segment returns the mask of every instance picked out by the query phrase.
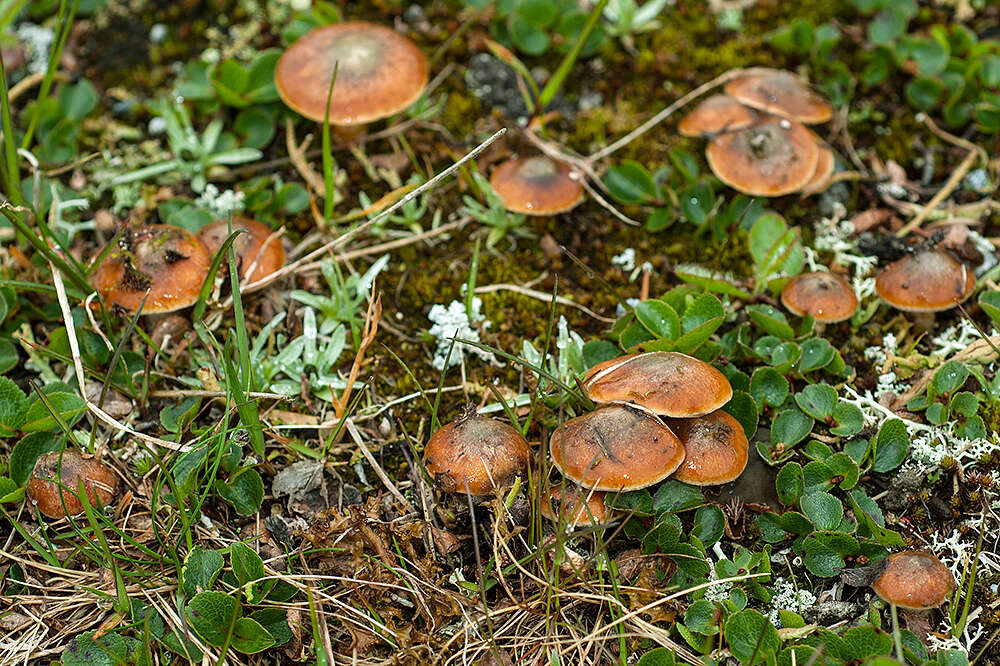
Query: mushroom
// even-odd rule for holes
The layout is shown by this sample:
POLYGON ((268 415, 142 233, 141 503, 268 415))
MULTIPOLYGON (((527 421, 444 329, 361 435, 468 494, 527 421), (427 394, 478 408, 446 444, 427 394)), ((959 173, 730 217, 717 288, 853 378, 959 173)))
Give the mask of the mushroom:
POLYGON ((732 389, 726 377, 711 364, 678 352, 653 351, 622 356, 598 364, 591 368, 583 382, 587 395, 595 402, 633 405, 652 413, 673 418, 689 418, 707 414, 724 406, 732 396, 732 389))
POLYGON ((731 482, 741 475, 747 464, 749 457, 748 439, 740 423, 727 413, 720 410, 697 418, 676 420, 669 424, 680 440, 685 452, 684 460, 672 477, 678 480, 696 486, 720 485, 731 482))
MULTIPOLYGON (((249 218, 232 218, 232 232, 245 231, 236 237, 232 246, 239 265, 239 274, 242 281, 249 283, 258 281, 277 271, 284 265, 285 253, 279 238, 265 225, 249 218)), ((229 219, 219 219, 206 225, 199 230, 198 236, 212 255, 216 254, 230 234, 229 219)))
POLYGON ((770 116, 742 130, 720 134, 707 145, 706 156, 710 167, 717 177, 726 184, 741 192, 755 196, 779 196, 798 191, 808 184, 816 169, 820 151, 818 143, 813 134, 798 121, 770 116))
POLYGON ((568 528, 591 525, 595 523, 603 523, 609 519, 612 513, 605 503, 605 493, 600 491, 582 489, 576 485, 567 484, 552 488, 539 507, 540 514, 547 519, 557 523, 561 523, 568 528))
POLYGON ((99 293, 105 303, 134 313, 146 297, 143 314, 166 313, 192 306, 198 300, 202 285, 210 269, 211 255, 205 246, 196 236, 181 228, 169 225, 144 225, 124 229, 117 247, 110 251, 92 273, 91 284, 99 293))
POLYGON ((924 248, 893 262, 876 276, 876 291, 885 302, 898 309, 916 314, 915 321, 921 328, 928 329, 932 327, 935 312, 950 309, 967 299, 975 288, 976 279, 972 270, 946 252, 924 248))
POLYGON ((801 193, 806 196, 822 193, 830 186, 835 169, 836 163, 835 157, 832 149, 824 142, 814 135, 818 145, 819 153, 816 166, 814 171, 808 182, 801 189, 801 193))
POLYGON ((583 200, 583 188, 581 182, 570 175, 571 169, 568 164, 552 160, 542 155, 505 161, 494 169, 490 181, 492 187, 502 200, 505 208, 513 212, 536 216, 547 216, 570 211, 583 200))
POLYGON ((726 93, 747 106, 803 123, 810 124, 827 122, 832 116, 832 107, 826 99, 811 90, 806 83, 792 73, 785 71, 756 68, 748 71, 747 75, 735 79, 726 84, 724 89, 726 93))
POLYGON ((719 94, 710 96, 700 103, 679 122, 678 129, 681 135, 690 137, 711 136, 723 132, 733 131, 745 128, 757 121, 758 117, 757 113, 731 96, 719 94))
POLYGON ((684 457, 683 447, 673 431, 657 419, 642 412, 620 406, 608 406, 567 421, 552 434, 549 443, 550 454, 554 465, 564 476, 583 487, 601 491, 629 491, 648 487, 665 479, 677 469, 684 457))
POLYGON ((841 275, 827 271, 819 271, 800 274, 787 282, 781 293, 781 300, 786 309, 797 316, 811 315, 820 324, 835 323, 843 321, 853 316, 858 307, 858 298, 850 282, 841 275))
POLYGON ((366 124, 392 115, 405 109, 420 97, 428 81, 428 62, 414 43, 390 28, 366 22, 355 21, 324 26, 313 29, 290 46, 279 59, 275 71, 275 81, 278 92, 285 104, 305 117, 322 123, 327 114, 327 102, 335 67, 337 72, 329 110, 329 122, 348 136, 355 134, 366 124))
POLYGON ((110 504, 117 492, 118 480, 112 469, 91 456, 73 450, 43 454, 36 463, 31 477, 26 487, 26 493, 41 514, 54 519, 78 515, 85 510, 78 494, 81 481, 89 501, 93 505, 104 506, 110 504))
POLYGON ((906 551, 889 555, 884 570, 872 585, 873 589, 880 598, 889 603, 904 609, 922 611, 940 606, 948 599, 954 587, 954 580, 948 568, 937 558, 932 555, 917 551, 906 551))
POLYGON ((466 493, 477 496, 488 495, 508 485, 517 477, 527 472, 531 456, 530 446, 520 432, 511 426, 487 417, 477 415, 473 412, 451 423, 444 425, 433 434, 425 447, 424 458, 425 467, 441 488, 447 492, 466 493))

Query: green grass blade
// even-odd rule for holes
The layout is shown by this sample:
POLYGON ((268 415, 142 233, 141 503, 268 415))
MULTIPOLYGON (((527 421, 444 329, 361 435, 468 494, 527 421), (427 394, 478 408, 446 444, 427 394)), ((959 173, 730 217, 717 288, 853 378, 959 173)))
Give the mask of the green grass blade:
MULTIPOLYGON (((72 6, 67 6, 66 0, 61 0, 57 18, 59 29, 49 54, 48 66, 40 87, 37 99, 39 102, 47 98, 51 90, 62 53, 72 28, 79 3, 79 0, 73 0, 72 6)), ((39 119, 39 113, 32 113, 21 146, 24 150, 29 148, 39 119)))
POLYGON ((565 80, 579 56, 580 52, 593 31, 597 27, 608 0, 599 0, 591 12, 582 30, 577 37, 571 49, 567 52, 556 71, 546 84, 539 96, 539 110, 543 111, 562 87, 565 80))
POLYGON ((337 77, 340 62, 334 62, 334 69, 326 101, 326 112, 324 116, 322 139, 322 162, 324 177, 324 222, 328 223, 333 216, 334 194, 334 186, 333 163, 331 143, 329 115, 333 92, 337 77))

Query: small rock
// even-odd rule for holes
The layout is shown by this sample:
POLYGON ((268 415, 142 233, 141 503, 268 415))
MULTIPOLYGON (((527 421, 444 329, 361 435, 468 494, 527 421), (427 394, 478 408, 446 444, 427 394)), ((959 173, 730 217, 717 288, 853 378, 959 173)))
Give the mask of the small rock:
POLYGON ((831 600, 818 603, 804 610, 804 616, 806 620, 824 626, 828 626, 843 621, 849 621, 861 615, 865 609, 862 604, 844 601, 835 601, 831 600))

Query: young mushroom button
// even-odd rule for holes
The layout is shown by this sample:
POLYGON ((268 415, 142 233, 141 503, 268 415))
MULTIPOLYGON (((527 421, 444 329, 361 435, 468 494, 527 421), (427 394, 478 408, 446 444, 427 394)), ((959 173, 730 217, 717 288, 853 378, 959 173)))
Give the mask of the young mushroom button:
POLYGON ((954 580, 948 568, 937 557, 918 551, 906 551, 889 556, 885 570, 872 586, 873 590, 885 601, 905 609, 916 610, 927 610, 941 605, 947 600, 954 587, 954 580))
POLYGON ((732 389, 726 377, 712 365, 681 353, 656 351, 622 356, 595 365, 586 376, 583 383, 588 396, 596 403, 630 404, 655 414, 673 418, 690 418, 710 413, 724 406, 732 398, 732 389))
POLYGON ((628 491, 648 487, 665 479, 677 469, 684 457, 684 449, 674 433, 657 419, 642 412, 619 406, 603 407, 568 421, 551 434, 549 445, 551 458, 554 465, 565 477, 584 487, 600 491, 628 491))
POLYGON ((561 487, 557 486, 551 489, 547 497, 543 497, 540 507, 540 514, 547 519, 557 523, 562 522, 569 528, 604 522, 610 518, 612 511, 605 505, 605 493, 601 491, 589 490, 570 484, 561 487))
POLYGON ((741 192, 756 196, 775 197, 799 191, 809 183, 816 169, 820 151, 819 144, 813 134, 797 121, 771 116, 743 129, 719 135, 710 142, 706 150, 706 156, 713 173, 726 184, 741 192))
POLYGON ((536 216, 547 216, 570 211, 582 201, 583 187, 579 181, 571 177, 569 165, 540 156, 507 160, 494 169, 490 181, 491 186, 503 202, 505 208, 513 212, 536 216))
POLYGON ((125 229, 121 235, 118 246, 110 250, 91 275, 91 284, 100 294, 106 305, 117 306, 129 312, 135 312, 150 290, 143 309, 144 314, 166 313, 192 306, 198 300, 201 288, 210 268, 211 255, 205 246, 196 236, 181 228, 168 225, 144 225, 125 229))
MULTIPOLYGON (((258 281, 277 271, 284 265, 285 257, 284 249, 279 238, 265 225, 255 220, 244 218, 232 218, 232 232, 241 231, 246 232, 238 234, 232 245, 238 263, 240 280, 251 283, 258 281)), ((206 225, 199 230, 198 236, 212 254, 216 254, 230 235, 229 219, 219 219, 206 225)))
POLYGON ((405 109, 420 97, 428 81, 428 62, 414 43, 390 28, 365 22, 356 21, 318 27, 300 38, 282 54, 275 68, 275 82, 279 95, 288 106, 307 118, 320 122, 326 117, 328 95, 336 66, 336 79, 329 107, 329 123, 340 127, 359 126, 387 117, 405 109))
POLYGON ((876 276, 876 289, 879 296, 890 305, 900 310, 919 313, 931 313, 952 308, 967 299, 975 288, 975 277, 973 271, 949 254, 935 249, 924 249, 908 255, 891 264, 876 276))
POLYGON ((693 419, 682 419, 671 421, 669 425, 678 436, 685 451, 685 459, 672 477, 687 484, 700 486, 721 485, 737 479, 742 473, 748 462, 748 441, 743 428, 737 420, 726 412, 718 411, 693 419))
POLYGON ((424 463, 428 472, 443 491, 457 493, 467 493, 477 496, 488 495, 510 484, 515 478, 526 473, 531 457, 531 450, 526 440, 515 428, 490 418, 473 414, 441 427, 431 436, 425 448, 424 463))
POLYGON ((95 507, 109 505, 117 493, 118 479, 112 469, 96 459, 73 450, 44 454, 38 459, 26 488, 26 494, 35 504, 39 512, 48 517, 56 519, 83 513, 84 508, 79 496, 79 486, 82 481, 88 501, 95 507))
POLYGON ((798 275, 787 282, 781 293, 782 304, 792 313, 798 316, 811 315, 818 323, 834 323, 846 320, 854 314, 858 306, 858 299, 852 286, 843 276, 827 271, 818 271, 798 275))

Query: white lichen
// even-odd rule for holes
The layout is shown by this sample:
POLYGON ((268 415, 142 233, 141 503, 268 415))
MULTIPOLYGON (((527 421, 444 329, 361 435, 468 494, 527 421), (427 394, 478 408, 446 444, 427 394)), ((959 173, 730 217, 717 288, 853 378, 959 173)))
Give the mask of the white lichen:
POLYGON ((771 585, 772 595, 768 616, 772 623, 778 628, 782 626, 780 620, 779 611, 784 610, 792 611, 801 614, 817 602, 817 598, 812 592, 798 587, 791 582, 777 576, 771 585))
POLYGON ((17 36, 24 48, 25 62, 25 67, 30 74, 43 73, 47 70, 49 62, 49 56, 56 34, 50 29, 28 22, 20 24, 16 31, 17 36))
POLYGON ((427 332, 437 340, 437 347, 432 363, 438 371, 460 364, 466 352, 471 353, 486 361, 495 362, 495 357, 491 353, 464 342, 480 342, 480 331, 490 327, 490 322, 481 314, 482 300, 475 296, 471 303, 471 313, 467 312, 465 302, 454 300, 447 306, 436 304, 430 310, 428 317, 433 324, 427 332), (455 340, 453 349, 451 343, 455 340))
POLYGON ((208 184, 200 196, 195 200, 195 204, 210 211, 217 218, 224 218, 245 208, 245 193, 228 189, 220 191, 214 184, 208 184))

